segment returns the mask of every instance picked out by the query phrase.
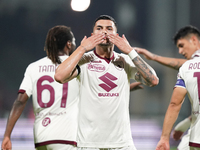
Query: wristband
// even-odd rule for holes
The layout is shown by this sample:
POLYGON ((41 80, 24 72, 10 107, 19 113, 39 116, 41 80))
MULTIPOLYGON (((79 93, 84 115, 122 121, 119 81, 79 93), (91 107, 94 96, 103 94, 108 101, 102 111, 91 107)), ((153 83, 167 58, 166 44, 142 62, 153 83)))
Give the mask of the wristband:
POLYGON ((134 58, 138 56, 138 53, 133 49, 129 54, 128 52, 128 56, 133 60, 134 58))

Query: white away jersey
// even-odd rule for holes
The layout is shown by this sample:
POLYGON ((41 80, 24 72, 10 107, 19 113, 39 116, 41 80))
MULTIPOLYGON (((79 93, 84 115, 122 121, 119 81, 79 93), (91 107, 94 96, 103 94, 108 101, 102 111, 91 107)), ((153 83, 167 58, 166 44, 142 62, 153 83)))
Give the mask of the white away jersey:
POLYGON ((191 103, 192 112, 191 113, 192 118, 191 127, 190 142, 190 146, 196 147, 200 147, 200 115, 199 117, 200 111, 200 69, 200 50, 199 50, 195 52, 192 57, 193 59, 186 61, 179 70, 179 72, 177 78, 177 82, 175 86, 175 87, 179 86, 180 87, 186 88, 188 93, 187 93, 191 103))
MULTIPOLYGON (((78 102, 79 87, 78 82, 74 79, 67 83, 63 84, 58 83, 54 80, 54 76, 56 68, 55 64, 52 63, 51 60, 45 57, 29 65, 26 70, 24 78, 21 84, 19 92, 25 91, 29 97, 32 95, 33 107, 35 116, 34 129, 34 139, 36 147, 48 144, 58 143, 63 144, 71 144, 76 145, 77 129, 78 102)), ((67 56, 61 56, 62 61, 67 58, 67 56)))
POLYGON ((125 147, 123 146, 133 145, 133 144, 130 126, 129 109, 130 87, 130 79, 134 77, 137 70, 129 56, 124 54, 119 54, 115 52, 114 53, 113 57, 109 60, 102 58, 95 53, 95 51, 91 51, 84 54, 79 64, 81 71, 78 77, 80 81, 80 101, 79 118, 78 143, 78 147, 110 148, 125 147))

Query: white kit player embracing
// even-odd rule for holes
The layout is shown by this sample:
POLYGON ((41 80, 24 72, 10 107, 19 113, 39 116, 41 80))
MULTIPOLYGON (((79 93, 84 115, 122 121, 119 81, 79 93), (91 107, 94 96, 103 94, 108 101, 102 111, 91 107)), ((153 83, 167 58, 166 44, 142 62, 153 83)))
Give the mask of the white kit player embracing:
POLYGON ((200 123, 200 108, 199 103, 200 97, 199 93, 200 89, 200 31, 195 27, 191 26, 187 26, 182 28, 178 31, 174 37, 174 41, 179 50, 179 53, 183 55, 187 60, 180 68, 177 77, 177 81, 172 94, 170 103, 167 110, 164 121, 162 134, 157 146, 156 150, 170 150, 169 140, 171 131, 175 122, 177 118, 186 94, 188 94, 191 104, 191 122, 190 131, 189 144, 187 140, 190 150, 200 150, 200 127, 199 129, 200 123))
POLYGON ((76 142, 77 132, 78 98, 79 91, 79 87, 78 82, 74 79, 64 84, 61 84, 55 81, 54 78, 55 71, 57 66, 71 54, 75 49, 75 39, 73 34, 70 28, 62 25, 54 27, 50 29, 47 35, 45 45, 45 50, 48 56, 30 64, 27 68, 22 82, 20 87, 18 96, 13 105, 13 107, 9 116, 3 142, 2 143, 2 149, 5 150, 12 148, 10 137, 15 124, 22 113, 28 99, 32 94, 33 108, 35 116, 34 129, 34 136, 35 148, 38 150, 72 150, 76 149, 77 141, 76 142))
POLYGON ((153 68, 150 67, 137 53, 130 45, 124 35, 121 38, 117 33, 117 26, 115 20, 111 17, 107 15, 101 15, 95 20, 92 35, 89 37, 84 37, 79 47, 64 61, 56 68, 55 78, 57 82, 64 83, 76 77, 80 83, 80 97, 79 112, 78 135, 78 149, 97 150, 102 149, 117 149, 136 150, 136 149, 133 143, 130 125, 129 109, 130 83, 130 79, 134 79, 148 86, 155 86, 158 84, 159 80, 153 68), (114 46, 116 46, 125 54, 120 54, 114 51, 114 46), (96 50, 89 51, 94 48, 96 50))

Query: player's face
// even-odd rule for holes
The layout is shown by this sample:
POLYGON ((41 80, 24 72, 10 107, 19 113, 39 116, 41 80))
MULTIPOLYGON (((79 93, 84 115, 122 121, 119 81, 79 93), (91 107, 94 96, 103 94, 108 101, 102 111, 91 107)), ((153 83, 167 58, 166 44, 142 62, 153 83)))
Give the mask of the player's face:
POLYGON ((111 34, 117 34, 117 30, 115 25, 113 21, 109 20, 98 20, 95 25, 93 29, 93 34, 104 34, 104 39, 105 39, 100 45, 104 46, 108 46, 112 45, 109 40, 108 35, 111 34))
POLYGON ((190 38, 191 39, 182 38, 177 41, 177 46, 179 50, 179 53, 185 57, 186 59, 190 59, 193 53, 196 51, 196 47, 192 39, 190 38))

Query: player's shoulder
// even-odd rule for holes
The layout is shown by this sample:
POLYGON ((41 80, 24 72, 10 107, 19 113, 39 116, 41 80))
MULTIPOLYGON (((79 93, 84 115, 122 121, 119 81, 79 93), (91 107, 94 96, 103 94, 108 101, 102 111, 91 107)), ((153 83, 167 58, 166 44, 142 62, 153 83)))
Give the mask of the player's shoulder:
POLYGON ((195 58, 188 60, 181 66, 179 70, 181 71, 194 70, 200 69, 200 57, 196 57, 198 58, 195 58))
POLYGON ((132 62, 129 56, 123 53, 120 53, 114 52, 114 60, 117 61, 122 61, 128 63, 132 63, 132 62))
POLYGON ((95 54, 95 51, 91 51, 84 53, 83 57, 84 56, 88 57, 89 56, 93 56, 94 58, 95 54))
POLYGON ((42 58, 41 58, 29 64, 28 67, 36 67, 36 66, 48 63, 52 62, 51 61, 49 58, 45 57, 44 57, 42 58))
POLYGON ((192 63, 197 63, 195 64, 200 63, 200 57, 196 57, 198 58, 194 58, 186 61, 182 66, 182 67, 186 67, 192 63))
POLYGON ((96 56, 94 51, 90 51, 85 53, 84 54, 79 62, 79 65, 92 61, 98 58, 96 57, 98 56, 96 56))
POLYGON ((113 51, 114 53, 114 57, 117 57, 115 58, 121 57, 125 58, 129 57, 129 56, 123 53, 119 53, 115 51, 113 51))

